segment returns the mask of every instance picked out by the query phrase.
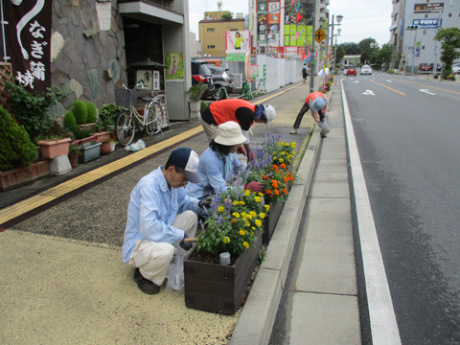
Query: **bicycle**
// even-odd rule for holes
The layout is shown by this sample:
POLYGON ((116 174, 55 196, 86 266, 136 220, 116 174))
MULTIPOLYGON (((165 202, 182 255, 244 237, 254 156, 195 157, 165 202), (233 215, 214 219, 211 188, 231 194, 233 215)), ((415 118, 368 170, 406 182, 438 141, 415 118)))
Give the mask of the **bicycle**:
MULTIPOLYGON (((144 109, 144 115, 139 114, 139 113, 135 107, 138 95, 138 91, 134 89, 129 89, 123 84, 123 89, 115 89, 115 96, 117 105, 126 108, 116 117, 115 127, 115 131, 118 142, 123 146, 127 146, 130 145, 134 138, 137 130, 141 131, 145 129, 146 133, 150 135, 157 134, 162 131, 163 119, 164 115, 163 110, 163 99, 159 97, 144 97, 141 99, 145 102, 144 109)), ((140 86, 144 88, 143 84, 137 84, 136 87, 140 86)))

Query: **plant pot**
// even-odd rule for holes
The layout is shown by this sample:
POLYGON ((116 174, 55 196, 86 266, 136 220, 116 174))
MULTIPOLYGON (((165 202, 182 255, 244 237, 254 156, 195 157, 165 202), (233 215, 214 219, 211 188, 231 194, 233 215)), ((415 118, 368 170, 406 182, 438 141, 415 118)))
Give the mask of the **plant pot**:
POLYGON ((100 157, 101 153, 100 147, 103 143, 93 142, 89 142, 91 143, 86 143, 78 147, 81 150, 81 154, 78 159, 78 163, 83 164, 100 157))
POLYGON ((77 154, 73 154, 68 156, 69 158, 70 163, 72 168, 74 169, 78 167, 78 156, 77 154))
POLYGON ((34 181, 42 177, 48 176, 50 175, 49 160, 45 160, 43 161, 39 161, 30 165, 30 166, 0 172, 0 189, 3 191, 9 190, 34 181))
POLYGON ((281 201, 270 201, 269 205, 270 209, 267 216, 264 220, 264 228, 262 238, 262 244, 268 244, 272 236, 285 204, 285 202, 281 201))
POLYGON ((111 145, 111 143, 107 141, 108 142, 102 142, 100 147, 100 151, 101 155, 106 155, 112 152, 111 145))
POLYGON ((191 118, 194 119, 195 119, 199 118, 200 114, 201 105, 201 101, 190 101, 191 118))
POLYGON ((110 142, 111 151, 113 151, 111 152, 115 151, 116 147, 116 143, 114 142, 110 142))
POLYGON ((193 260, 193 255, 184 261, 185 297, 186 306, 190 308, 229 315, 233 315, 240 305, 240 303, 258 261, 262 240, 260 235, 255 243, 251 246, 237 258, 234 264, 227 266, 193 260))
POLYGON ((110 139, 110 133, 107 131, 103 132, 95 133, 92 133, 92 135, 97 137, 96 138, 94 141, 99 142, 108 142, 110 139))
POLYGON ((72 140, 69 138, 62 138, 64 139, 52 140, 41 140, 36 143, 40 146, 41 157, 49 159, 52 159, 60 155, 67 155, 69 152, 69 142, 72 140))
POLYGON ((72 143, 72 145, 76 146, 80 146, 91 142, 95 142, 96 141, 96 137, 97 136, 94 135, 81 139, 74 140, 72 143))

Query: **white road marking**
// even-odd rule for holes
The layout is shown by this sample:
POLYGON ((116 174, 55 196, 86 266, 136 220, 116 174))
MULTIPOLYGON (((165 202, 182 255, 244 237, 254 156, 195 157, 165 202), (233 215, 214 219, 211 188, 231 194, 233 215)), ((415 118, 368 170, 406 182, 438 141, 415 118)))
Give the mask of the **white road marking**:
POLYGON ((375 93, 371 90, 367 90, 361 94, 366 95, 370 95, 375 96, 375 93))
POLYGON ((422 92, 432 95, 437 95, 434 93, 428 91, 430 90, 425 89, 421 89, 418 91, 422 92))
POLYGON ((389 83, 392 83, 392 80, 385 80, 389 83))
POLYGON ((341 81, 341 86, 342 98, 349 155, 351 174, 353 181, 353 191, 355 199, 356 215, 363 266, 366 291, 370 322, 372 341, 373 345, 401 345, 401 341, 390 292, 373 216, 356 140, 351 118, 343 85, 341 81))

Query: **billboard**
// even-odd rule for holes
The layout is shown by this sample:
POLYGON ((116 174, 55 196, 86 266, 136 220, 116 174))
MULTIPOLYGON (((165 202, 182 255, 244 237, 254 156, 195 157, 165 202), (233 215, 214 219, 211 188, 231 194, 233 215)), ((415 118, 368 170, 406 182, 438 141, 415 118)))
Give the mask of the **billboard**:
POLYGON ((226 61, 245 61, 245 55, 246 51, 250 51, 251 47, 250 40, 250 31, 226 31, 226 61))
POLYGON ((443 11, 444 7, 444 3, 420 3, 418 4, 414 4, 414 13, 438 13, 443 11))

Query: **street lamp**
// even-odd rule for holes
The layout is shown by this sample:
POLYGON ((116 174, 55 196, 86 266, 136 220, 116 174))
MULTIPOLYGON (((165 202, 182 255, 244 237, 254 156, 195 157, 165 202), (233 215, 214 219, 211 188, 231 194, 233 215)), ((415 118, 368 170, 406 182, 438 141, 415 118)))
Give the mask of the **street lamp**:
POLYGON ((340 36, 341 32, 341 28, 338 28, 338 33, 333 36, 332 39, 335 35, 336 40, 335 38, 335 44, 333 46, 334 50, 333 51, 333 62, 334 70, 335 72, 336 62, 336 58, 337 42, 337 37, 340 36))
MULTIPOLYGON (((334 27, 337 26, 341 26, 341 24, 340 24, 343 18, 343 16, 341 15, 337 15, 336 18, 333 14, 332 17, 332 23, 328 25, 328 28, 331 27, 331 46, 334 47, 334 36, 338 37, 336 36, 338 35, 334 35, 334 27), (336 22, 335 23, 335 18, 338 21, 336 22)), ((336 64, 335 57, 335 48, 334 51, 334 55, 333 66, 335 72, 335 62, 336 64)), ((328 49, 330 48, 326 47, 326 55, 327 57, 328 49)), ((340 34, 340 28, 338 28, 339 36, 340 34)), ((327 44, 329 41, 328 39, 327 44)))

